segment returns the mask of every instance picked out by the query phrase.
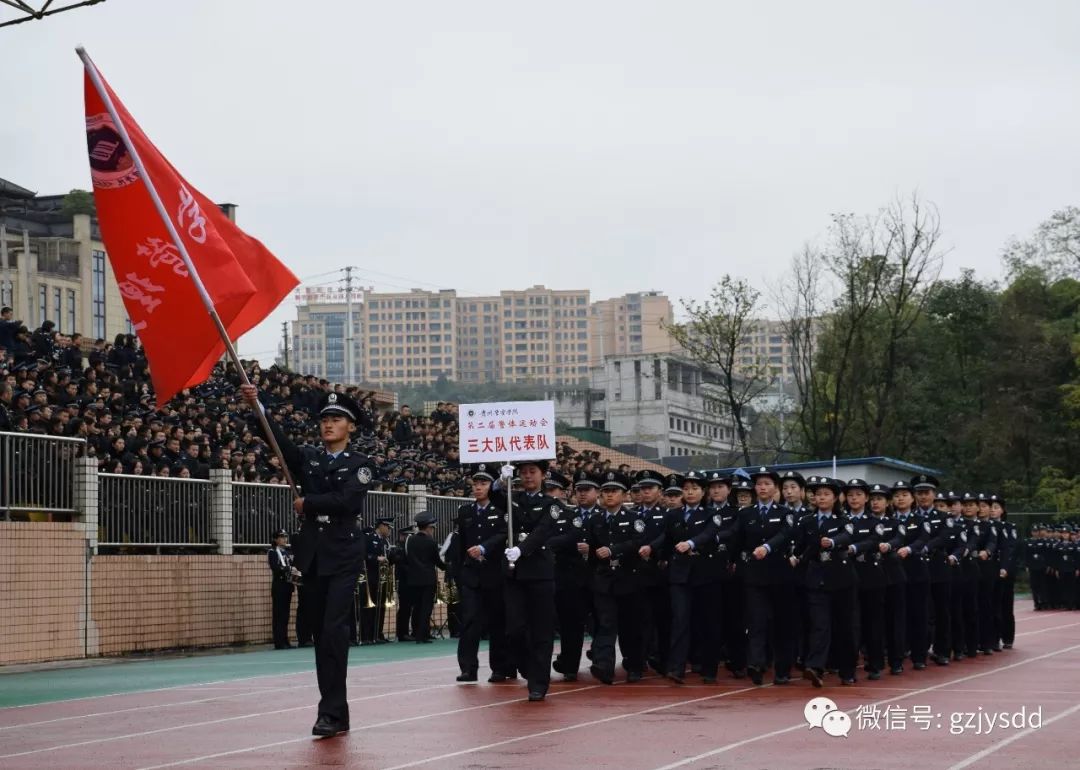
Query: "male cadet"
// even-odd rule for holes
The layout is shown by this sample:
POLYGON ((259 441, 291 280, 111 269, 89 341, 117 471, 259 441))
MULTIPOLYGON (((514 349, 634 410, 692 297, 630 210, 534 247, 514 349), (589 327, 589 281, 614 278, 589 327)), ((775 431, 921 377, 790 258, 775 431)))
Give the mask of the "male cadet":
POLYGON ((988 656, 992 655, 996 636, 995 614, 996 610, 995 590, 999 575, 997 552, 998 537, 997 524, 990 519, 990 505, 989 496, 980 492, 977 497, 977 509, 979 532, 975 549, 979 574, 978 601, 979 628, 978 643, 979 651, 988 656))
MULTIPOLYGON (((580 470, 575 473, 574 482, 575 495, 577 502, 577 515, 581 517, 583 526, 587 534, 590 518, 596 514, 602 514, 603 510, 599 504, 599 477, 584 470, 580 470)), ((589 549, 587 542, 578 544, 578 551, 585 566, 585 576, 580 596, 584 606, 585 618, 585 628, 589 631, 590 638, 594 636, 595 617, 592 608, 591 579, 591 571, 588 566, 589 549)), ((569 652, 564 640, 560 645, 560 661, 569 652)), ((585 653, 591 660, 591 649, 585 653)), ((568 668, 572 663, 568 657, 568 668)), ((577 661, 580 665, 580 656, 577 661)))
POLYGON ((613 684, 615 672, 615 644, 617 636, 629 682, 640 681, 644 666, 644 654, 641 633, 636 571, 638 553, 645 530, 645 523, 632 511, 623 506, 630 482, 625 475, 616 471, 603 473, 600 490, 603 513, 592 517, 587 534, 592 572, 593 605, 596 618, 596 630, 593 642, 591 674, 605 684, 613 684))
POLYGON ((584 518, 566 502, 566 487, 570 482, 558 472, 548 471, 544 483, 544 491, 558 501, 562 509, 561 515, 554 521, 554 531, 547 544, 548 550, 554 553, 555 605, 560 637, 560 653, 551 664, 553 669, 563 675, 565 681, 576 681, 584 638, 584 631, 587 605, 584 596, 587 589, 589 574, 587 560, 582 557, 579 546, 584 544, 587 550, 584 518))
POLYGON ((696 652, 704 684, 714 684, 717 680, 721 610, 718 604, 718 587, 720 576, 716 554, 721 516, 701 506, 704 495, 705 474, 691 470, 682 480, 684 508, 668 513, 666 540, 670 551, 669 578, 672 610, 671 649, 667 664, 667 677, 680 685, 685 681, 685 671, 693 636, 697 636, 696 652))
POLYGON ((643 470, 636 473, 635 482, 639 487, 640 504, 637 510, 637 517, 645 523, 637 568, 641 605, 642 635, 646 659, 652 669, 661 675, 668 671, 665 667, 668 656, 671 626, 671 607, 667 576, 667 556, 663 550, 667 519, 665 510, 660 504, 663 476, 655 471, 643 470))
POLYGON ((461 565, 459 583, 462 623, 457 652, 460 674, 456 680, 460 682, 477 682, 479 667, 478 652, 483 630, 487 628, 489 640, 489 663, 494 681, 503 681, 514 668, 507 647, 505 635, 505 606, 503 594, 502 558, 507 536, 506 513, 492 504, 491 490, 496 470, 492 465, 480 464, 475 467, 471 475, 472 501, 459 506, 456 525, 458 536, 457 543, 461 551, 458 560, 461 565))
POLYGON ((910 653, 914 670, 925 670, 927 651, 929 646, 928 637, 929 570, 926 552, 932 529, 929 521, 913 511, 914 500, 911 485, 908 481, 900 480, 893 485, 891 499, 897 521, 905 528, 904 544, 896 551, 904 566, 906 578, 906 607, 907 619, 905 628, 907 647, 910 653))
MULTIPOLYGON (((317 677, 321 696, 317 720, 312 731, 314 735, 330 737, 349 730, 349 712, 346 689, 350 610, 359 573, 363 569, 365 543, 359 525, 365 497, 374 475, 374 467, 366 455, 348 450, 348 444, 355 429, 359 407, 344 394, 328 393, 319 402, 321 448, 297 447, 271 419, 269 424, 282 451, 286 463, 303 492, 293 503, 294 511, 303 517, 294 540, 295 565, 304 578, 299 601, 306 606, 314 637, 317 677)), ((240 393, 252 409, 260 408, 256 386, 243 385, 240 393)))
POLYGON ((959 631, 957 638, 953 641, 954 659, 961 660, 965 657, 976 657, 978 653, 979 627, 978 602, 979 582, 979 570, 977 558, 978 542, 983 535, 977 518, 978 504, 977 495, 967 491, 961 495, 962 518, 961 538, 965 545, 967 553, 962 563, 959 583, 954 585, 954 591, 958 586, 960 590, 960 601, 959 606, 961 622, 959 627, 954 625, 954 632, 959 631))
POLYGON ((999 557, 999 576, 997 610, 997 635, 995 639, 995 651, 1012 648, 1015 636, 1014 595, 1015 575, 1020 559, 1021 542, 1017 539, 1016 525, 1008 521, 1004 497, 993 493, 990 497, 991 511, 990 518, 998 523, 999 531, 998 553, 999 557))
POLYGON ((885 640, 886 652, 891 675, 900 675, 903 671, 903 661, 906 651, 906 574, 901 557, 897 553, 904 545, 906 538, 906 529, 889 511, 889 500, 892 493, 891 487, 881 484, 872 484, 869 490, 869 505, 876 527, 881 524, 882 530, 878 550, 881 555, 886 580, 885 597, 885 640))
POLYGON ((793 653, 791 632, 792 592, 790 550, 794 529, 794 516, 786 507, 774 503, 780 478, 778 473, 766 467, 761 467, 749 474, 757 502, 739 510, 738 530, 741 541, 741 554, 745 569, 747 623, 749 628, 748 653, 748 671, 754 684, 762 685, 764 671, 767 667, 770 644, 774 657, 774 678, 780 684, 789 682, 793 653))
POLYGON ((403 552, 408 568, 408 580, 416 598, 412 618, 413 634, 416 644, 432 643, 430 628, 431 618, 438 586, 438 569, 446 570, 446 565, 440 557, 438 544, 434 540, 436 519, 434 515, 424 512, 417 515, 415 521, 417 531, 407 539, 403 547, 403 552))
POLYGON ((1035 524, 1032 529, 1030 537, 1024 541, 1024 561, 1028 569, 1034 607, 1035 611, 1042 611, 1048 604, 1045 591, 1047 562, 1046 557, 1046 545, 1045 530, 1041 524, 1035 524))
MULTIPOLYGON (((916 515, 930 526, 929 537, 927 541, 929 586, 934 621, 933 654, 929 657, 938 666, 948 666, 951 646, 951 590, 952 576, 949 556, 953 554, 959 539, 955 526, 950 516, 938 510, 935 502, 938 479, 926 474, 920 474, 909 480, 916 499, 916 515)), ((919 650, 919 656, 925 658, 926 650, 919 650)), ((912 648, 912 658, 916 660, 916 650, 912 648)), ((928 633, 921 638, 929 641, 928 633)))
POLYGON ((711 471, 706 474, 708 490, 707 508, 712 515, 721 517, 718 525, 717 570, 721 577, 718 587, 720 611, 720 627, 726 658, 726 666, 734 678, 745 677, 746 659, 746 635, 744 617, 744 588, 741 575, 736 572, 736 542, 738 509, 730 497, 732 477, 719 471, 711 471))
MULTIPOLYGON (((513 494, 513 509, 509 514, 515 543, 505 551, 504 594, 506 605, 506 635, 516 667, 526 676, 530 702, 544 701, 550 682, 550 670, 554 640, 554 571, 552 555, 545 545, 555 531, 554 524, 565 512, 558 501, 542 492, 543 477, 548 465, 547 460, 533 460, 519 463, 517 470, 521 483, 521 490, 513 494)), ((500 475, 505 483, 513 472, 513 466, 504 466, 500 475)))
POLYGON ((852 539, 856 575, 858 579, 858 622, 859 636, 855 642, 865 650, 864 669, 869 680, 879 680, 884 666, 885 602, 886 577, 879 546, 886 531, 884 523, 872 516, 867 509, 870 486, 864 479, 855 478, 848 481, 844 487, 849 519, 853 528, 852 539))
POLYGON ((830 660, 835 661, 842 684, 853 685, 855 681, 856 650, 854 636, 856 577, 850 556, 855 550, 851 543, 854 529, 843 512, 839 499, 842 487, 837 479, 821 476, 807 479, 807 488, 814 497, 816 511, 803 516, 796 525, 796 544, 799 560, 807 565, 805 576, 810 623, 804 675, 817 688, 822 687, 825 670, 830 660))
MULTIPOLYGON (((807 564, 799 559, 791 575, 793 586, 793 610, 791 624, 796 667, 802 669, 804 664, 809 632, 809 609, 805 575, 807 564)), ((806 480, 798 471, 788 470, 781 475, 780 490, 784 504, 791 512, 796 523, 813 509, 811 496, 811 505, 807 506, 806 480)), ((793 538, 790 556, 794 556, 795 541, 793 538)))
POLYGON ((268 551, 268 564, 272 573, 271 595, 272 599, 272 635, 275 649, 286 649, 291 648, 288 638, 288 624, 293 587, 294 574, 299 574, 292 565, 292 559, 287 548, 288 534, 283 528, 274 532, 272 547, 268 551))
POLYGON ((374 528, 365 528, 364 533, 367 540, 365 552, 365 571, 366 589, 359 596, 361 603, 361 643, 368 645, 386 641, 382 628, 377 628, 378 620, 381 616, 379 604, 379 576, 382 565, 387 563, 388 539, 393 518, 388 516, 378 516, 374 528), (376 607, 366 608, 364 604, 369 595, 376 607))

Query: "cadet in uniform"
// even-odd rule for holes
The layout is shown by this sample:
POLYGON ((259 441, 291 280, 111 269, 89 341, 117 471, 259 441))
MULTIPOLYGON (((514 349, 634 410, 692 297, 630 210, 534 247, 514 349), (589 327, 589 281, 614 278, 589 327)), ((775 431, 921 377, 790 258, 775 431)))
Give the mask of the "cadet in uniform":
POLYGON ((377 628, 380 613, 378 588, 381 566, 387 562, 389 544, 388 539, 393 517, 381 516, 376 519, 376 527, 364 530, 367 541, 365 552, 365 573, 366 587, 363 592, 358 592, 358 597, 361 603, 361 644, 373 644, 386 641, 382 628, 377 628), (376 606, 371 608, 364 606, 369 595, 376 606))
POLYGON ((959 539, 951 518, 947 513, 939 511, 935 504, 936 492, 939 482, 932 476, 921 474, 912 478, 910 483, 915 493, 917 507, 916 515, 930 526, 929 537, 927 541, 927 567, 931 602, 933 607, 933 654, 929 657, 939 666, 948 666, 951 646, 951 594, 952 576, 949 557, 953 552, 959 539))
MULTIPOLYGON (((513 510, 509 512, 515 544, 505 551, 504 592, 506 607, 506 634, 516 667, 526 677, 530 701, 543 701, 549 688, 554 636, 554 571, 552 554, 545 546, 555 530, 554 523, 565 514, 562 505, 541 491, 543 476, 547 469, 547 461, 521 462, 517 467, 522 489, 513 495, 513 510)), ((504 480, 508 472, 504 466, 504 480)))
POLYGON ((583 517, 565 502, 565 489, 569 481, 559 473, 548 471, 544 485, 545 491, 559 502, 562 511, 554 523, 554 531, 546 547, 554 554, 555 606, 560 638, 560 653, 552 663, 552 669, 564 675, 564 681, 576 681, 583 647, 587 603, 584 596, 588 582, 587 548, 583 517), (581 550, 582 544, 586 548, 584 559, 581 550))
POLYGON ((705 475, 708 486, 708 500, 707 509, 714 518, 719 516, 716 569, 721 579, 717 586, 720 611, 720 625, 727 668, 734 678, 743 678, 746 672, 746 628, 744 618, 744 588, 741 576, 737 572, 737 526, 738 510, 731 498, 732 478, 719 471, 710 471, 705 475))
POLYGON ((977 509, 979 532, 975 549, 979 574, 978 583, 978 646, 981 653, 988 656, 992 654, 997 634, 995 620, 997 606, 995 593, 999 578, 999 571, 997 555, 998 536, 997 525, 990 518, 990 504, 988 495, 980 492, 977 497, 977 509))
POLYGON ((888 502, 892 492, 891 487, 880 484, 872 484, 869 490, 869 504, 875 523, 875 532, 879 524, 882 529, 878 549, 882 557, 882 564, 886 582, 885 591, 885 640, 886 652, 891 675, 900 675, 903 671, 903 661, 906 650, 905 638, 906 612, 906 575, 901 559, 897 553, 904 545, 906 538, 905 528, 890 514, 888 502))
POLYGON ((1007 520, 1007 514, 1004 497, 993 493, 990 497, 991 507, 991 518, 999 522, 999 598, 997 612, 997 624, 998 636, 995 640, 995 648, 1011 649, 1015 638, 1014 596, 1015 590, 1015 576, 1021 557, 1022 544, 1018 539, 1015 525, 1007 520))
POLYGON ((280 529, 273 534, 273 545, 268 551, 268 563, 272 573, 272 635, 275 649, 287 649, 291 647, 288 637, 288 623, 293 592, 293 578, 295 569, 292 565, 292 559, 287 549, 287 531, 280 529))
POLYGON ((1030 586, 1035 610, 1040 611, 1044 609, 1048 603, 1045 592, 1046 560, 1045 555, 1045 547, 1046 543, 1045 532, 1041 524, 1035 524, 1032 529, 1031 537, 1024 541, 1024 562, 1028 569, 1030 586))
POLYGON ((816 687, 822 687, 825 670, 830 659, 835 661, 842 685, 854 685, 856 655, 854 635, 855 599, 855 572, 848 556, 856 551, 852 543, 854 528, 840 509, 839 496, 842 489, 838 480, 822 476, 808 479, 807 488, 814 496, 816 511, 802 516, 796 527, 796 546, 800 562, 806 564, 806 584, 810 623, 804 675, 816 687))
POLYGON ((886 578, 879 549, 880 542, 886 531, 883 523, 871 516, 867 509, 870 485, 862 479, 855 478, 848 481, 844 486, 849 520, 852 526, 852 542, 858 588, 857 598, 856 625, 858 629, 857 644, 865 650, 864 669, 869 680, 879 680, 884 666, 884 617, 886 578))
POLYGON ((644 469, 636 474, 635 480, 639 488, 640 505, 636 516, 645 523, 637 567, 641 606, 642 635, 646 659, 652 669, 662 675, 667 671, 666 665, 670 643, 671 619, 671 605, 668 584, 668 558, 664 550, 664 540, 667 522, 667 511, 659 504, 664 480, 658 472, 644 469))
POLYGON ((593 605, 596 616, 596 631, 592 646, 592 663, 589 673, 605 684, 613 684, 615 672, 615 644, 618 639, 628 682, 640 681, 644 666, 644 652, 642 640, 636 564, 646 526, 634 510, 627 510, 623 505, 631 481, 623 474, 613 470, 603 475, 600 488, 603 513, 591 518, 587 538, 590 550, 590 564, 593 570, 592 581, 593 605))
POLYGON ((966 555, 961 566, 960 587, 960 634, 954 642, 954 660, 977 656, 979 636, 978 596, 979 584, 979 568, 977 562, 978 541, 982 535, 977 517, 977 495, 966 491, 961 497, 962 515, 962 523, 961 538, 965 544, 966 555))
POLYGON ((502 682, 514 669, 505 640, 505 605, 503 591, 502 558, 507 536, 505 511, 493 506, 490 494, 496 471, 492 466, 481 464, 475 467, 471 475, 473 501, 459 506, 456 524, 458 536, 456 543, 461 550, 458 559, 461 565, 459 583, 462 623, 457 652, 460 674, 456 680, 460 682, 477 682, 479 667, 478 652, 483 630, 487 628, 489 640, 489 663, 493 678, 502 682))
POLYGON ((929 580, 928 560, 926 553, 932 527, 927 519, 913 512, 914 499, 909 481, 900 480, 893 485, 891 498, 895 517, 904 529, 904 542, 896 551, 904 567, 906 579, 906 616, 905 632, 906 648, 910 653, 914 670, 925 670, 929 644, 928 638, 929 580))
MULTIPOLYGON (((346 689, 350 610, 359 573, 363 569, 365 542, 359 524, 365 497, 374 475, 373 465, 365 455, 348 449, 348 443, 355 428, 359 409, 352 399, 342 394, 328 393, 320 401, 319 408, 322 448, 298 447, 273 422, 269 423, 287 464, 304 494, 293 503, 294 510, 304 517, 294 540, 295 565, 302 575, 300 602, 305 605, 313 630, 317 676, 321 696, 317 720, 312 731, 314 735, 331 737, 349 729, 349 712, 346 689)), ((244 399, 252 408, 260 408, 257 390, 252 384, 240 388, 244 399)))
POLYGON ((432 514, 425 512, 417 515, 415 522, 417 532, 406 539, 403 549, 403 555, 407 565, 409 586, 413 589, 415 600, 411 623, 416 644, 431 643, 430 626, 438 584, 437 569, 446 570, 446 565, 440 557, 438 544, 434 540, 436 518, 432 514))
MULTIPOLYGON (((793 600, 793 613, 791 619, 796 668, 805 669, 805 657, 808 644, 809 625, 809 608, 805 575, 807 564, 798 559, 791 576, 793 600)), ((813 500, 807 507, 806 480, 798 471, 788 470, 781 477, 781 494, 785 505, 791 512, 796 523, 804 516, 813 511, 813 500)), ((793 538, 789 556, 794 557, 796 544, 793 538)))
POLYGON ((693 470, 683 477, 684 509, 668 512, 666 539, 670 554, 669 573, 672 614, 671 650, 667 666, 667 676, 679 685, 685 681, 686 667, 693 636, 697 638, 696 652, 704 684, 712 684, 717 681, 721 610, 717 588, 720 578, 716 556, 721 516, 701 506, 704 494, 705 474, 693 470))
POLYGON ((758 502, 740 510, 737 527, 746 588, 746 608, 749 631, 748 646, 748 672, 755 685, 762 685, 764 671, 767 667, 770 643, 775 662, 774 677, 781 684, 790 681, 790 670, 794 653, 791 634, 792 592, 790 550, 795 524, 793 514, 785 507, 774 502, 780 478, 776 472, 766 467, 761 467, 749 475, 758 502))

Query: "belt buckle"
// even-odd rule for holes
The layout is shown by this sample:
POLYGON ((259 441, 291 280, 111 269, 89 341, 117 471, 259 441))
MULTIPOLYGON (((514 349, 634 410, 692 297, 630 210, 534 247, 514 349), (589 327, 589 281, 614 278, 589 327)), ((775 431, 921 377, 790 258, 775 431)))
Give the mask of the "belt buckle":
POLYGON ((316 522, 326 524, 330 523, 330 517, 327 515, 320 515, 315 517, 316 522))
POLYGON ((819 555, 820 555, 820 562, 827 562, 831 560, 831 553, 828 551, 821 551, 819 555))

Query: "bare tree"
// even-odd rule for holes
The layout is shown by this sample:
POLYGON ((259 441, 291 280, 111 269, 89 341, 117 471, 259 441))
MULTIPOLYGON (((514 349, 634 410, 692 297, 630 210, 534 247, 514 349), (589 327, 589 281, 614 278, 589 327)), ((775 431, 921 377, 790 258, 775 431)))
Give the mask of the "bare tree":
POLYGON ((725 274, 712 290, 709 299, 701 303, 690 300, 681 300, 686 317, 685 323, 664 324, 674 340, 694 361, 719 372, 719 384, 733 421, 739 448, 744 464, 751 465, 751 403, 762 394, 769 384, 769 368, 764 360, 746 360, 752 358, 743 344, 755 327, 755 320, 764 308, 759 304, 760 294, 745 281, 725 274))
POLYGON ((1029 239, 1014 240, 1006 247, 1003 258, 1011 279, 1030 266, 1039 267, 1051 281, 1067 277, 1080 277, 1080 207, 1070 206, 1053 213, 1050 218, 1040 224, 1029 239))

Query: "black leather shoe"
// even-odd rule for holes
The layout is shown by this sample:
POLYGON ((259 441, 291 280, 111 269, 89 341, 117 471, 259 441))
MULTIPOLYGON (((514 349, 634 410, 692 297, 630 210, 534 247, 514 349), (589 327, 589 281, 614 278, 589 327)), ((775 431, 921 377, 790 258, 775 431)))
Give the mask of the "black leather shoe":
POLYGON ((752 683, 756 686, 761 686, 763 683, 763 676, 761 671, 752 666, 747 669, 752 683))
POLYGON ((609 685, 613 684, 613 677, 602 672, 598 666, 594 665, 590 667, 590 674, 595 678, 604 684, 609 685))
POLYGON ((461 682, 478 682, 478 676, 477 672, 462 672, 456 679, 456 681, 461 682))
POLYGON ((412 642, 416 641, 413 637, 409 636, 402 636, 397 639, 398 642, 412 642))
POLYGON ((856 684, 856 679, 852 677, 850 678, 841 678, 841 684, 847 686, 851 686, 856 684))
POLYGON ((788 685, 792 682, 789 676, 778 676, 773 679, 773 684, 777 686, 783 686, 788 685))
POLYGON ((1003 649, 1008 650, 1012 649, 1014 644, 1010 643, 1006 643, 1002 645, 1003 649))
POLYGON ((563 674, 563 681, 568 682, 574 682, 578 681, 578 677, 577 673, 572 673, 568 674, 563 674))
POLYGON ((948 666, 950 663, 949 659, 945 656, 934 654, 936 655, 931 656, 931 660, 938 666, 948 666))
POLYGON ((746 669, 735 669, 731 671, 732 678, 741 679, 746 677, 746 669))
POLYGON ((545 693, 538 691, 530 691, 528 697, 528 702, 534 702, 543 701, 545 698, 545 693))
POLYGON ((966 655, 963 653, 955 653, 953 657, 954 661, 958 662, 962 661, 966 659, 966 655))
POLYGON ((810 681, 815 688, 821 688, 823 685, 823 681, 822 672, 819 671, 811 667, 807 667, 804 671, 804 678, 810 681))
POLYGON ((636 683, 642 681, 642 674, 639 672, 634 671, 628 672, 627 679, 627 683, 636 683))
POLYGON ((685 676, 682 672, 671 671, 667 673, 667 678, 673 682, 677 684, 684 684, 685 680, 685 676))
POLYGON ((341 733, 349 731, 349 727, 348 723, 340 722, 324 715, 320 715, 312 729, 312 734, 316 736, 325 737, 333 737, 341 733))
POLYGON ((717 684, 717 678, 714 676, 704 676, 702 679, 703 684, 710 685, 717 684))
POLYGON ((509 680, 506 675, 499 673, 492 673, 488 679, 488 683, 503 683, 509 680))
POLYGON ((917 662, 913 664, 913 669, 918 671, 925 670, 927 667, 925 662, 917 662))
POLYGON ((881 679, 881 673, 878 671, 872 671, 867 674, 867 679, 871 681, 877 681, 881 679))
POLYGON ((891 666, 890 671, 890 675, 898 675, 902 674, 904 669, 902 665, 891 666))

